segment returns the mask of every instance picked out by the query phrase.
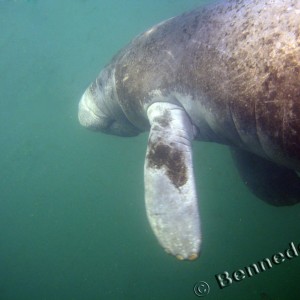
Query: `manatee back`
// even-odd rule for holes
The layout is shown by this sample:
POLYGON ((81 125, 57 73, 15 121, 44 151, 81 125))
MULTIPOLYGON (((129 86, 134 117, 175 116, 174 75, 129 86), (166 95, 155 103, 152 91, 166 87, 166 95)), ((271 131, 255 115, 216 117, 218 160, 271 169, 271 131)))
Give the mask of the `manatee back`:
POLYGON ((281 1, 264 0, 266 1, 229 1, 227 5, 218 7, 207 12, 207 17, 202 18, 202 23, 196 34, 196 41, 201 40, 201 44, 197 47, 190 45, 190 55, 184 57, 183 69, 181 73, 189 86, 188 90, 198 91, 194 98, 203 99, 201 109, 214 114, 214 120, 208 121, 214 131, 225 137, 225 142, 236 145, 294 168, 300 159, 300 2, 295 0, 281 1), (191 73, 186 76, 184 69, 188 65, 193 66, 191 73))
POLYGON ((201 130, 209 128, 214 134, 212 138, 224 143, 236 145, 286 165, 294 165, 300 159, 300 4, 297 0, 246 0, 242 1, 229 1, 204 8, 200 8, 171 19, 159 24, 137 37, 116 59, 116 88, 121 102, 128 116, 141 127, 147 127, 147 120, 144 107, 151 102, 176 99, 184 106, 199 130, 201 140, 201 130))

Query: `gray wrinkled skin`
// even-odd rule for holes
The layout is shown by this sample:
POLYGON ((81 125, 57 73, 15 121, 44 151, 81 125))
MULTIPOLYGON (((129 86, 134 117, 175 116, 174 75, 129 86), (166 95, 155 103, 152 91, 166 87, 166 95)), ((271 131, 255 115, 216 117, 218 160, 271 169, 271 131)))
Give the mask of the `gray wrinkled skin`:
MULTIPOLYGON (((217 5, 197 9, 161 23, 137 37, 115 57, 108 69, 114 80, 116 94, 114 99, 121 107, 127 119, 140 131, 149 130, 145 107, 154 101, 178 101, 185 109, 198 129, 198 139, 218 142, 238 146, 290 167, 299 169, 300 151, 300 48, 300 2, 296 0, 245 0, 243 1, 224 1, 217 5), (164 96, 159 98, 154 96, 156 91, 164 96)), ((90 89, 101 89, 98 83, 102 81, 100 77, 91 85, 90 89)))

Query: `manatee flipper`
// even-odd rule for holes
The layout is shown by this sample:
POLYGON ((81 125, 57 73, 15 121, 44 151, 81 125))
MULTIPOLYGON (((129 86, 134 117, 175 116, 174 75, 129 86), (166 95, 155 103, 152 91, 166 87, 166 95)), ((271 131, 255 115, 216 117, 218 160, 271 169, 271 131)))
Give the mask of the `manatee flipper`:
POLYGON ((152 104, 148 109, 147 113, 151 126, 147 148, 144 170, 146 208, 148 219, 155 234, 163 248, 169 253, 174 255, 179 259, 188 259, 192 260, 198 257, 201 239, 199 215, 196 190, 194 180, 191 143, 194 136, 194 130, 190 120, 183 108, 174 104, 162 102, 152 104))
POLYGON ((244 182, 255 195, 268 203, 276 206, 293 205, 300 202, 300 179, 296 172, 292 170, 274 163, 249 152, 235 148, 231 148, 231 153, 241 177, 244 182))

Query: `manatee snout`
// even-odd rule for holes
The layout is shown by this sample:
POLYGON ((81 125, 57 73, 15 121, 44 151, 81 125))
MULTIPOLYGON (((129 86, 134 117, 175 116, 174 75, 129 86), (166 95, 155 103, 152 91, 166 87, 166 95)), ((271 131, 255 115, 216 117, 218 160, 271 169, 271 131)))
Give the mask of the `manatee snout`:
POLYGON ((84 94, 83 94, 79 103, 78 117, 81 125, 89 129, 99 131, 105 132, 112 122, 111 118, 105 115, 97 105, 93 97, 90 92, 90 89, 87 89, 84 94))
POLYGON ((82 96, 79 103, 78 118, 81 125, 91 130, 95 131, 99 131, 103 133, 115 135, 120 136, 125 136, 129 137, 138 135, 141 132, 131 124, 126 118, 121 110, 115 115, 111 112, 111 108, 102 101, 103 96, 98 90, 98 94, 95 96, 92 91, 90 86, 82 96))

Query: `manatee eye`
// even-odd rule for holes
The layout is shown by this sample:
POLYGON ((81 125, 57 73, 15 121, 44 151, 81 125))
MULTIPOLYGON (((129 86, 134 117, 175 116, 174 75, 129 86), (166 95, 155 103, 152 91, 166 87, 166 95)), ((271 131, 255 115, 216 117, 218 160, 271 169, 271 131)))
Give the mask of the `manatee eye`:
POLYGON ((97 78, 96 80, 96 84, 98 88, 102 88, 103 87, 103 83, 102 78, 97 78))

